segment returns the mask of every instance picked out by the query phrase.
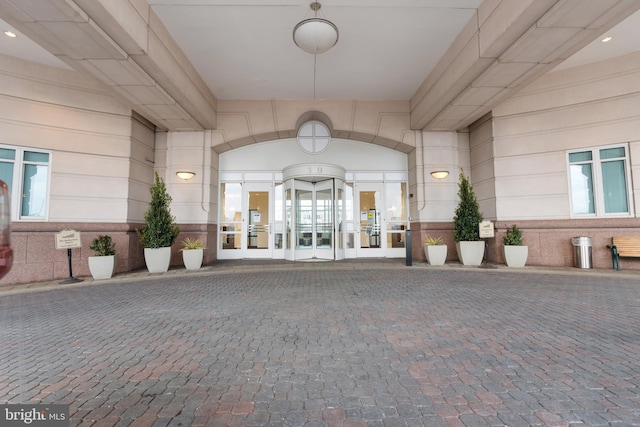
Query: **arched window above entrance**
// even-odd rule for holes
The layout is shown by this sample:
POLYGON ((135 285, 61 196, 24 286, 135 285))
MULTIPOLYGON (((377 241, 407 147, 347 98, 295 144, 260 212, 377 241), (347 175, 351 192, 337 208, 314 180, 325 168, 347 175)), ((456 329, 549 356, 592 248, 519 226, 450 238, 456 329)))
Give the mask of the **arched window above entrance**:
POLYGON ((297 137, 298 143, 302 150, 308 153, 316 154, 324 151, 329 145, 331 139, 330 132, 326 125, 319 121, 314 120, 305 123, 301 126, 300 126, 297 137))

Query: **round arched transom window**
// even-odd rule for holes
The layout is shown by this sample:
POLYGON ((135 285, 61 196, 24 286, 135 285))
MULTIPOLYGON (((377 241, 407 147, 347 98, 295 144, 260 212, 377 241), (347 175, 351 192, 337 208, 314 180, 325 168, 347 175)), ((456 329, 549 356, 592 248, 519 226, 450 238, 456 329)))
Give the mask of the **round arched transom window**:
POLYGON ((299 145, 303 151, 310 153, 319 153, 325 150, 329 145, 331 139, 329 130, 326 125, 318 121, 308 121, 299 128, 297 139, 299 145))

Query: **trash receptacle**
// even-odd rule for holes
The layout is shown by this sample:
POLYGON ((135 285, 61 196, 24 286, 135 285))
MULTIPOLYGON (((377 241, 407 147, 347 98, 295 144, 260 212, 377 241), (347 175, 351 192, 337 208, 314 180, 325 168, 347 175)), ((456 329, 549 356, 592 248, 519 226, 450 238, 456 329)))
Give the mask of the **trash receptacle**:
POLYGON ((592 268, 592 239, 589 237, 573 237, 572 242, 574 249, 574 266, 578 268, 588 269, 592 268))

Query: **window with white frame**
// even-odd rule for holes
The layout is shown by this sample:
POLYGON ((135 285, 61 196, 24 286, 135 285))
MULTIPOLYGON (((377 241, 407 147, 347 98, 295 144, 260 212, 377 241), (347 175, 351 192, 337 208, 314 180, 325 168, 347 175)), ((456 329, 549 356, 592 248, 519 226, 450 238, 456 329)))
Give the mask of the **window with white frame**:
POLYGON ((618 145, 578 151, 568 152, 570 191, 572 212, 573 216, 627 216, 632 213, 630 203, 629 165, 626 145, 618 145))
POLYGON ((309 121, 300 127, 297 137, 300 148, 307 153, 314 154, 322 152, 328 147, 331 140, 330 132, 326 125, 318 121, 309 121))
POLYGON ((48 208, 48 195, 50 152, 22 147, 15 147, 0 145, 0 178, 8 185, 11 196, 11 210, 12 220, 45 220, 48 208))

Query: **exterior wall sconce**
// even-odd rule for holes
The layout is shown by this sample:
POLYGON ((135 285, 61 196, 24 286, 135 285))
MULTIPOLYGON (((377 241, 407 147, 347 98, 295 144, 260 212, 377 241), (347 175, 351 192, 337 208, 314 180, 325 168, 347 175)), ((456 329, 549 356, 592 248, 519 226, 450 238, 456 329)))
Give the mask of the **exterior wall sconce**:
POLYGON ((180 171, 176 172, 177 177, 183 180, 189 180, 193 178, 194 178, 195 174, 194 172, 186 171, 180 171))
POLYGON ((438 179, 442 179, 446 178, 449 174, 449 171, 432 171, 431 174, 433 178, 438 179))

